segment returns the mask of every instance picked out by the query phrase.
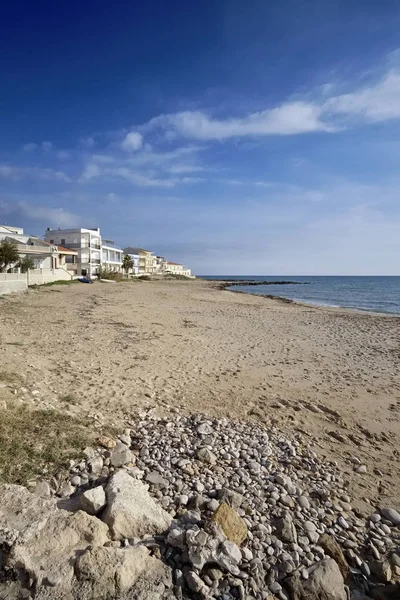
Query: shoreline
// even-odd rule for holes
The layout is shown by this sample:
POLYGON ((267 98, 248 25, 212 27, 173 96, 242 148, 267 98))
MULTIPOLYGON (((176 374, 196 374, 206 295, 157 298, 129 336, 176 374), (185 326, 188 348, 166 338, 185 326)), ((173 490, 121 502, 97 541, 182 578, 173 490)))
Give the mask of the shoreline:
POLYGON ((195 281, 156 281, 86 286, 54 286, 30 291, 26 294, 6 297, 1 304, 2 337, 0 343, 3 359, 0 380, 0 401, 12 404, 19 402, 27 408, 52 408, 80 418, 90 417, 95 423, 120 426, 147 408, 160 415, 201 413, 264 424, 294 435, 301 432, 319 455, 338 462, 351 483, 354 496, 363 504, 362 498, 382 499, 399 509, 400 483, 395 452, 400 432, 400 322, 383 315, 358 311, 314 306, 239 292, 223 294, 215 281, 199 279, 195 281), (354 476, 354 457, 367 466, 367 474, 354 476))
MULTIPOLYGON (((288 298, 283 296, 277 296, 270 294, 259 294, 241 290, 230 289, 228 288, 243 285, 249 285, 246 281, 244 284, 242 282, 219 287, 223 291, 227 291, 238 294, 245 294, 251 296, 260 297, 272 300, 276 300, 283 303, 289 304, 293 304, 321 310, 348 312, 375 316, 400 318, 400 313, 395 313, 383 312, 359 308, 361 307, 349 307, 325 304, 321 304, 288 298)), ((306 282, 278 282, 277 285, 292 284, 297 284, 306 285, 306 282)), ((264 282, 249 284, 251 285, 264 285, 266 284, 264 282)), ((267 284, 268 285, 274 285, 275 281, 267 284)), ((206 281, 222 281, 220 280, 203 280, 206 281)))

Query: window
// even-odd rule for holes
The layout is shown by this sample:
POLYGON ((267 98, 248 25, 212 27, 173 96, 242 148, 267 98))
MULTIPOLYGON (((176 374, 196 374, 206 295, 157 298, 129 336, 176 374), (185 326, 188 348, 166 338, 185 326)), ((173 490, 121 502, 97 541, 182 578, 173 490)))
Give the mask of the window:
POLYGON ((50 241, 50 244, 54 244, 54 240, 52 238, 50 241))
POLYGON ((65 239, 61 239, 61 245, 65 245, 66 241, 65 243, 65 239))
POLYGON ((84 276, 88 275, 87 274, 87 270, 86 269, 82 269, 81 271, 81 275, 84 276))

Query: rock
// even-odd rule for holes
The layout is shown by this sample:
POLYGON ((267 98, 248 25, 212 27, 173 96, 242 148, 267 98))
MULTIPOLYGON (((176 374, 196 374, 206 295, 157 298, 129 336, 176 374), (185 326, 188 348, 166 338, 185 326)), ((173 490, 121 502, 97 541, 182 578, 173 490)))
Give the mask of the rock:
POLYGON ((36 483, 35 492, 34 490, 35 495, 43 497, 50 497, 51 495, 51 488, 48 482, 44 481, 45 480, 41 480, 36 483))
POLYGON ((400 583, 396 583, 398 584, 382 587, 384 588, 376 588, 371 591, 371 597, 375 600, 399 600, 400 596, 400 583))
POLYGON ((326 558, 308 569, 308 579, 304 580, 298 573, 286 580, 288 586, 292 594, 291 600, 347 600, 347 594, 344 585, 344 581, 338 565, 332 558, 326 558))
POLYGON ((104 523, 82 511, 71 513, 54 507, 47 514, 47 516, 38 521, 32 521, 19 538, 11 549, 7 562, 8 567, 17 568, 22 577, 23 573, 38 586, 42 585, 46 580, 59 582, 57 587, 61 587, 65 592, 71 588, 73 573, 73 565, 77 556, 89 547, 103 546, 108 539, 108 528, 104 523))
POLYGON ((101 436, 98 441, 99 445, 107 449, 111 449, 116 447, 117 443, 115 440, 106 436, 101 436))
POLYGON ((205 585, 202 580, 197 574, 196 572, 192 571, 188 571, 185 576, 187 585, 191 591, 199 593, 204 589, 205 585))
POLYGON ((120 442, 119 442, 112 451, 110 459, 111 465, 115 467, 119 467, 129 463, 133 462, 134 456, 128 446, 120 442))
POLYGON ((396 510, 389 508, 384 507, 384 508, 379 509, 383 517, 389 521, 394 525, 400 525, 400 515, 396 510))
POLYGON ((279 518, 275 523, 276 533, 279 538, 284 542, 291 543, 297 543, 297 532, 293 522, 293 520, 289 513, 285 513, 283 517, 279 518))
POLYGON ((222 488, 219 493, 218 497, 220 501, 225 503, 232 507, 235 510, 241 507, 243 500, 243 496, 240 494, 227 488, 222 488))
POLYGON ((167 487, 167 483, 165 479, 156 471, 153 471, 147 475, 146 480, 154 486, 163 489, 167 487))
POLYGON ((359 474, 363 474, 367 473, 367 469, 366 465, 361 465, 357 467, 356 466, 355 472, 359 474))
POLYGON ((202 448, 200 449, 199 449, 196 456, 198 460, 199 460, 207 464, 215 464, 217 460, 216 456, 212 451, 207 448, 202 448))
POLYGON ((119 595, 130 590, 144 570, 151 570, 151 562, 157 560, 149 556, 149 552, 143 545, 124 549, 109 547, 94 548, 89 550, 77 559, 75 567, 75 573, 86 598, 115 598, 119 595))
POLYGON ((370 571, 375 575, 379 582, 383 583, 387 583, 391 581, 392 577, 392 571, 390 563, 386 560, 380 561, 376 560, 370 562, 369 565, 370 571))
POLYGON ((214 431, 212 427, 207 423, 202 423, 197 429, 197 433, 201 435, 211 435, 214 431))
POLYGON ((228 540, 239 546, 243 543, 247 536, 247 526, 241 517, 230 506, 223 502, 214 513, 211 520, 218 525, 228 540))
POLYGON ((102 486, 98 486, 88 490, 83 493, 80 498, 80 503, 83 510, 89 514, 94 515, 98 513, 106 504, 106 498, 104 490, 102 486))
POLYGON ((114 539, 119 539, 141 537, 147 534, 153 535, 167 530, 173 518, 148 494, 148 486, 133 478, 126 472, 122 470, 112 476, 106 488, 107 507, 102 517, 103 521, 109 525, 114 539))
POLYGON ((350 570, 342 550, 338 544, 333 536, 326 534, 322 534, 318 540, 318 544, 325 552, 329 556, 334 560, 335 560, 339 568, 344 579, 345 579, 349 576, 350 570))
POLYGON ((94 456, 88 460, 88 467, 90 472, 96 475, 100 474, 103 468, 104 462, 102 457, 98 456, 94 456))

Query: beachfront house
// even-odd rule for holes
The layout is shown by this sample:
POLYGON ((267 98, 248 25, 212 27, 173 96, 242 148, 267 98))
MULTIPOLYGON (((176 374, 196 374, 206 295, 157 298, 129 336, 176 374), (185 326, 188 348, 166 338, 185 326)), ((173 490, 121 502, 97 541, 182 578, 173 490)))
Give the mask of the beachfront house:
POLYGON ((188 277, 193 277, 190 269, 188 269, 181 264, 173 262, 168 261, 164 261, 161 265, 161 270, 164 274, 168 274, 177 275, 188 277))
MULTIPOLYGON (((15 227, 11 227, 0 225, 0 240, 6 239, 12 240, 16 243, 20 260, 27 258, 31 258, 34 267, 30 271, 30 283, 36 282, 36 279, 41 282, 45 282, 60 279, 71 279, 73 274, 67 271, 67 261, 76 257, 78 252, 55 244, 51 244, 35 236, 24 234, 23 228, 15 227)), ((18 263, 13 265, 11 270, 19 270, 18 263)))
POLYGON ((79 276, 87 276, 91 278, 98 276, 102 259, 102 242, 100 228, 52 229, 48 228, 45 233, 45 240, 51 244, 55 244, 75 250, 78 254, 67 259, 67 269, 79 276))
POLYGON ((121 272, 122 270, 122 266, 123 250, 117 247, 114 241, 110 240, 105 240, 103 239, 101 244, 102 248, 102 260, 101 264, 104 269, 108 271, 121 272))
POLYGON ((137 275, 154 275, 157 271, 157 264, 156 257, 153 252, 141 248, 133 247, 128 247, 123 250, 124 254, 126 254, 132 257, 138 258, 138 268, 137 275))
POLYGON ((129 270, 128 274, 134 276, 138 276, 139 274, 139 248, 132 247, 128 247, 123 250, 123 255, 128 255, 131 259, 133 264, 131 269, 129 270))

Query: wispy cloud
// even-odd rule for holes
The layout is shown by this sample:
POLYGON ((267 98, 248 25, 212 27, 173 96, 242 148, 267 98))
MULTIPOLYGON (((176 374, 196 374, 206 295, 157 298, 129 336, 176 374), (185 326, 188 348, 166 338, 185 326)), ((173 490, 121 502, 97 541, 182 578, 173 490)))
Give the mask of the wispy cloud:
POLYGON ((17 181, 27 178, 49 181, 70 182, 71 178, 64 172, 55 170, 50 168, 32 167, 20 167, 3 164, 0 167, 0 177, 12 180, 17 181))
POLYGON ((39 146, 35 143, 31 143, 33 142, 29 143, 28 143, 23 146, 23 150, 29 152, 34 151, 39 146))
POLYGON ((400 71, 392 69, 381 78, 359 87, 345 94, 334 95, 333 92, 339 88, 333 83, 325 85, 316 92, 307 94, 315 97, 310 102, 308 98, 304 100, 288 101, 278 106, 255 112, 241 117, 218 119, 203 111, 187 111, 160 115, 152 119, 142 127, 144 132, 161 129, 189 139, 204 140, 224 140, 249 136, 294 135, 316 132, 334 133, 351 126, 351 119, 368 123, 373 122, 381 122, 394 119, 400 119, 400 71))
POLYGON ((79 141, 79 145, 81 148, 90 149, 94 148, 96 144, 94 138, 90 136, 85 136, 87 137, 81 137, 79 141))
POLYGON ((16 224, 27 220, 32 221, 40 221, 48 223, 49 226, 68 227, 76 226, 80 221, 80 217, 61 208, 28 203, 23 201, 11 202, 0 200, 0 210, 8 219, 12 219, 16 224))
POLYGON ((126 135, 121 144, 121 148, 124 150, 129 151, 136 151, 140 149, 142 145, 142 136, 140 133, 136 132, 131 132, 126 135))

